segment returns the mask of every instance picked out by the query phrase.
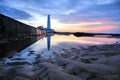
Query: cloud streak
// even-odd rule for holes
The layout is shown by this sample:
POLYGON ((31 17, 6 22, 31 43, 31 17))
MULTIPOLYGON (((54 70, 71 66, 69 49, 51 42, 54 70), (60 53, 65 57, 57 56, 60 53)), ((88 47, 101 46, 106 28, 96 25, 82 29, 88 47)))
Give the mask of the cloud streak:
POLYGON ((33 17, 28 13, 24 12, 24 11, 13 8, 5 6, 6 5, 0 5, 0 13, 15 19, 30 19, 28 18, 33 17))

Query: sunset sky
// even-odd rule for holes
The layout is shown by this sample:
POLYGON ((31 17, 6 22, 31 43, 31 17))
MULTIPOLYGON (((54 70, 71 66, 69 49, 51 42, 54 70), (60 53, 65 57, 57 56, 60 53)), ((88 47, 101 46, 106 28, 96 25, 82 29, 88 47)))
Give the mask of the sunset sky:
POLYGON ((116 33, 120 33, 120 0, 0 0, 0 13, 15 19, 27 24, 31 25, 35 27, 42 25, 45 27, 46 27, 47 21, 47 15, 50 14, 51 16, 51 26, 54 30, 58 31, 77 32, 99 32, 116 33))

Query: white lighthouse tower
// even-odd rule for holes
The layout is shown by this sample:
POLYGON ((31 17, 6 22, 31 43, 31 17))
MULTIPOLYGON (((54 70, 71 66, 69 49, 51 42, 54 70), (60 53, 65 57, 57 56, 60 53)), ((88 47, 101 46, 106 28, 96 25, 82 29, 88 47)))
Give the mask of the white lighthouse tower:
POLYGON ((51 28, 50 17, 50 15, 48 15, 47 20, 47 29, 50 30, 51 28))
POLYGON ((53 33, 56 32, 52 29, 51 28, 51 24, 50 15, 48 15, 47 18, 47 28, 45 28, 45 31, 48 33, 53 33))

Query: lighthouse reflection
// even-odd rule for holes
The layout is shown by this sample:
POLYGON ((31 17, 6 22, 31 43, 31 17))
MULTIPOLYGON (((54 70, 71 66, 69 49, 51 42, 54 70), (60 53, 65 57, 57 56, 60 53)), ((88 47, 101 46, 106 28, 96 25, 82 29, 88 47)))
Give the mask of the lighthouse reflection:
POLYGON ((47 49, 50 50, 51 39, 51 35, 47 35, 47 49))
POLYGON ((45 36, 47 36, 47 49, 50 50, 51 42, 51 36, 55 35, 53 34, 55 33, 49 33, 45 36))

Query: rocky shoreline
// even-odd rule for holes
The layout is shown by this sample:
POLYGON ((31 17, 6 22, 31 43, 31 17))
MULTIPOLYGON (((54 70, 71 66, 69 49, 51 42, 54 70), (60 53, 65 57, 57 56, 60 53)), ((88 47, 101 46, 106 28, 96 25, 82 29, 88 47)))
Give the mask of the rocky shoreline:
MULTIPOLYGON (((88 47, 81 47, 81 46, 77 48, 62 48, 62 51, 60 52, 54 51, 54 49, 52 55, 55 57, 51 57, 45 58, 40 54, 35 55, 35 59, 36 60, 32 62, 22 57, 18 57, 21 55, 17 54, 12 57, 8 58, 0 59, 0 79, 5 80, 120 80, 120 45, 119 43, 117 44, 99 45, 92 46, 88 47)), ((35 54, 30 54, 27 56, 31 55, 33 55, 35 54)))

